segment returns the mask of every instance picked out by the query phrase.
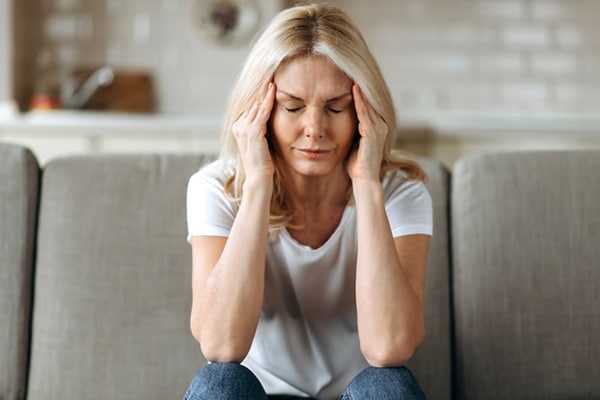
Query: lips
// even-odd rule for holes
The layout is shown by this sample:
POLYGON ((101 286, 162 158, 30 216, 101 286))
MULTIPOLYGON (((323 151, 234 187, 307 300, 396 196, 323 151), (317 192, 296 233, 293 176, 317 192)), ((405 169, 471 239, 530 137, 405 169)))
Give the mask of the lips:
POLYGON ((316 149, 306 148, 304 149, 297 149, 299 153, 308 158, 319 158, 324 156, 330 153, 332 151, 328 149, 316 149))
POLYGON ((322 154, 330 152, 332 150, 324 149, 299 149, 297 150, 304 153, 315 154, 322 154))

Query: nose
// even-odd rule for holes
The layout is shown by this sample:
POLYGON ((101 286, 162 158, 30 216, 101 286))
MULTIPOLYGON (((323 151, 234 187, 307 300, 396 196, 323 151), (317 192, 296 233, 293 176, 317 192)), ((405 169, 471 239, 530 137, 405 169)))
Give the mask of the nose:
POLYGON ((309 107, 305 115, 304 129, 306 138, 319 139, 324 136, 325 124, 325 119, 323 113, 323 111, 318 109, 318 107, 309 107))

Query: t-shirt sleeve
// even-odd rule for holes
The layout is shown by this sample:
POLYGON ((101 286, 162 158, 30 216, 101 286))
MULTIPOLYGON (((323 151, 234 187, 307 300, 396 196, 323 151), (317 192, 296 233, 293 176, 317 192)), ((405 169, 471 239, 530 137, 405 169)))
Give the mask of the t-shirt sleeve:
POLYGON ((386 201, 386 210, 392 231, 393 237, 415 234, 421 234, 432 235, 433 229, 433 221, 432 202, 431 197, 424 184, 418 181, 405 181, 392 188, 386 201))
POLYGON ((223 190, 223 183, 217 178, 205 173, 203 169, 191 176, 188 182, 186 203, 188 232, 187 237, 188 242, 191 242, 192 236, 219 236, 224 237, 228 236, 235 217, 235 208, 233 203, 226 196, 223 190))

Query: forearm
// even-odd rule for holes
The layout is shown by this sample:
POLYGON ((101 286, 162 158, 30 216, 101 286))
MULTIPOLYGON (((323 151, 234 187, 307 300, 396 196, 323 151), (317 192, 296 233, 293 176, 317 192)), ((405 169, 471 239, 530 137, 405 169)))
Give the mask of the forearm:
POLYGON ((214 267, 206 278, 204 287, 199 294, 197 319, 201 320, 200 342, 204 355, 212 361, 241 361, 248 352, 256 330, 263 301, 264 284, 265 257, 268 234, 269 207, 272 189, 271 185, 247 182, 244 187, 244 195, 237 215, 220 257, 214 267))
POLYGON ((401 364, 408 360, 424 334, 423 305, 404 268, 400 261, 385 210, 383 187, 379 181, 364 181, 353 184, 357 212, 358 248, 356 287, 357 313, 359 336, 363 353, 371 364, 381 366, 401 364))

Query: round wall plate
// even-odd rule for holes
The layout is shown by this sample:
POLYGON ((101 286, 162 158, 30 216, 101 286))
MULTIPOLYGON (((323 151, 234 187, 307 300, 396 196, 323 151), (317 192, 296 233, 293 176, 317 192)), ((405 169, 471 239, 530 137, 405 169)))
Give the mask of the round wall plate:
POLYGON ((214 43, 222 45, 240 45, 248 42, 260 27, 261 15, 260 9, 254 0, 194 0, 192 12, 193 22, 198 28, 202 36, 214 43))

